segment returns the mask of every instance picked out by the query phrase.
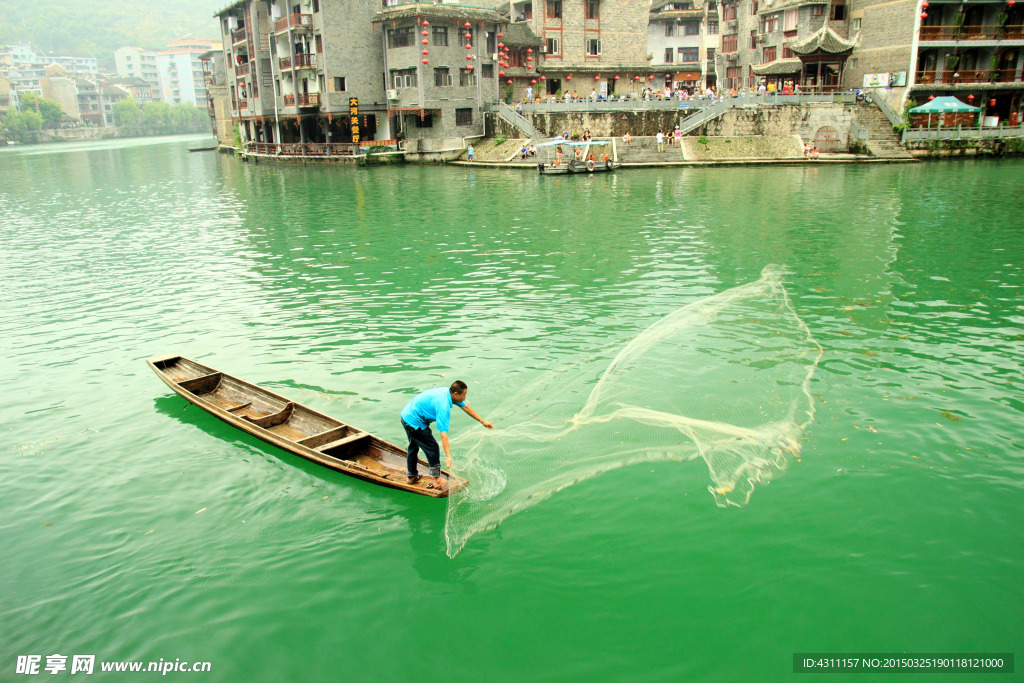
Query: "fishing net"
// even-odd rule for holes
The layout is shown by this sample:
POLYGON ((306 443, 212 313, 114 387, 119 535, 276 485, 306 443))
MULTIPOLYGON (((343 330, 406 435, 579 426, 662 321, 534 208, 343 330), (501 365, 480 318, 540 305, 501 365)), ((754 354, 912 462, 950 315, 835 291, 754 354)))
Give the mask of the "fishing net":
POLYGON ((692 303, 661 319, 626 344, 538 378, 488 414, 496 429, 473 431, 456 440, 458 473, 472 483, 449 497, 446 531, 448 556, 454 557, 473 534, 495 527, 511 515, 545 499, 568 486, 607 471, 640 462, 665 460, 684 461, 703 458, 711 474, 710 490, 718 506, 746 506, 755 486, 786 466, 786 457, 799 454, 801 432, 813 419, 814 403, 808 388, 823 351, 794 310, 781 283, 781 270, 769 265, 758 280, 692 303))

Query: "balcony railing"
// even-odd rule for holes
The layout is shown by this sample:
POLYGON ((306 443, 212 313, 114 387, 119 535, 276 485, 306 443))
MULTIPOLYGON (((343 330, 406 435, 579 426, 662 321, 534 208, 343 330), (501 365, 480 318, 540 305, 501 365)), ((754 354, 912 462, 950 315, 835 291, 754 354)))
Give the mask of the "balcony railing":
POLYGON ((1024 25, 986 25, 964 26, 949 25, 951 26, 921 26, 920 31, 920 41, 946 41, 1017 40, 1024 39, 1024 25))
POLYGON ((250 99, 242 99, 238 101, 238 111, 247 111, 250 107, 250 99))
POLYGON ((236 65, 235 70, 236 77, 239 78, 249 75, 251 71, 251 62, 247 62, 245 63, 236 65))
POLYGON ((312 14, 305 14, 294 13, 275 21, 275 33, 280 33, 292 28, 312 28, 312 14))
POLYGON ((398 147, 398 140, 365 141, 357 143, 267 143, 251 142, 246 144, 246 151, 250 153, 277 156, 334 157, 354 157, 361 153, 361 148, 376 147, 398 147))
POLYGON ((994 83, 1021 82, 1021 77, 1016 69, 985 69, 981 70, 943 70, 921 71, 917 72, 916 80, 917 84, 953 84, 964 83, 968 84, 981 83, 994 83))
POLYGON ((295 94, 285 94, 283 98, 285 107, 291 107, 295 106, 295 94))
POLYGON ((246 27, 241 28, 237 29, 232 32, 232 43, 235 44, 241 43, 246 41, 248 37, 248 33, 246 27))
POLYGON ((294 55, 294 59, 291 57, 282 57, 279 61, 280 70, 288 70, 294 67, 298 69, 303 68, 316 68, 316 54, 311 53, 307 54, 302 53, 294 55))
POLYGON ((320 103, 319 93, 302 93, 297 95, 298 107, 318 107, 320 103))

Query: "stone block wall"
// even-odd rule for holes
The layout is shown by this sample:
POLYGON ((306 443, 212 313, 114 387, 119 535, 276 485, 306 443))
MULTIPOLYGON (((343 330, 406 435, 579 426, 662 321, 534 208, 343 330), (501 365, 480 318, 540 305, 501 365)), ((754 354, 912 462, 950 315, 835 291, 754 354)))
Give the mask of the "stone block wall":
POLYGON ((719 118, 700 128, 700 133, 709 136, 733 137, 752 136, 787 136, 796 135, 808 142, 813 141, 821 128, 828 127, 835 129, 841 137, 841 148, 848 149, 850 140, 850 132, 855 120, 854 105, 816 103, 784 105, 769 107, 740 107, 729 111, 719 118))

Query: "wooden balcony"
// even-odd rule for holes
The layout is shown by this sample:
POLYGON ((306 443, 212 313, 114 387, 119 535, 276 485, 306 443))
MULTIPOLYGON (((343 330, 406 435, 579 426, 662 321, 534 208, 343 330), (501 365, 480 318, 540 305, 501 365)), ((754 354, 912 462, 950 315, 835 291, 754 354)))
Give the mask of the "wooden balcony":
POLYGON ((295 54, 294 59, 291 57, 282 57, 279 61, 279 68, 283 71, 293 68, 299 69, 304 68, 316 68, 316 54, 311 53, 307 54, 295 54))
POLYGON ((250 99, 242 99, 238 101, 238 111, 247 111, 250 107, 250 99))
POLYGON ((246 144, 246 151, 250 153, 277 156, 326 157, 352 157, 361 154, 361 148, 376 147, 398 147, 398 140, 391 139, 376 141, 362 141, 358 143, 316 143, 312 142, 302 143, 269 143, 251 142, 246 144))
POLYGON ((251 72, 251 62, 247 62, 242 64, 236 64, 235 68, 235 72, 236 78, 241 78, 250 74, 251 72))
POLYGON ((307 14, 293 13, 276 21, 274 28, 275 34, 284 32, 291 28, 298 29, 311 29, 313 24, 312 20, 313 18, 311 14, 307 14))
POLYGON ((295 94, 285 94, 283 98, 285 107, 295 107, 295 94))
POLYGON ((231 35, 232 35, 232 43, 235 44, 246 42, 248 38, 248 33, 246 28, 242 27, 233 31, 231 35))
POLYGON ((319 93, 302 93, 297 95, 298 107, 319 107, 320 103, 319 93))
POLYGON ((921 71, 917 72, 916 79, 917 84, 946 84, 950 85, 959 84, 1002 83, 1021 82, 1022 79, 1017 69, 1005 69, 999 70, 983 69, 981 70, 943 70, 921 71))
POLYGON ((920 38, 921 42, 930 41, 981 41, 1004 40, 1019 40, 1024 39, 1024 25, 991 25, 959 26, 951 25, 949 26, 921 26, 920 31, 920 38))

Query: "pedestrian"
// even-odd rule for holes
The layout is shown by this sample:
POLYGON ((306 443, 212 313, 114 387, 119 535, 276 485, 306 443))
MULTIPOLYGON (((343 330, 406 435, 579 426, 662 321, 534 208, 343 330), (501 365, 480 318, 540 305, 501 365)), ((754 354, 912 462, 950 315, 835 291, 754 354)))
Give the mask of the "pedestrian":
POLYGON ((678 146, 681 145, 681 139, 682 135, 680 127, 677 125, 673 132, 673 136, 675 140, 675 144, 678 146))
POLYGON ((627 132, 629 131, 625 132, 622 139, 623 139, 623 143, 627 145, 631 143, 631 136, 629 132, 627 132))
POLYGON ((468 160, 473 162, 474 158, 474 148, 472 144, 470 144, 467 151, 468 155, 468 160))
POLYGON ((664 152, 664 133, 660 130, 656 133, 657 151, 660 153, 664 152))
POLYGON ((418 453, 422 449, 428 459, 429 475, 435 480, 426 488, 441 489, 446 487, 441 477, 440 454, 437 443, 430 429, 430 424, 436 422, 438 430, 441 434, 441 442, 446 458, 446 467, 450 469, 452 465, 448 434, 449 429, 451 408, 456 405, 488 429, 493 429, 493 424, 483 419, 466 403, 467 384, 457 379, 450 387, 439 387, 422 392, 409 402, 401 411, 401 421, 409 440, 407 451, 407 484, 416 484, 421 478, 418 472, 418 453))

